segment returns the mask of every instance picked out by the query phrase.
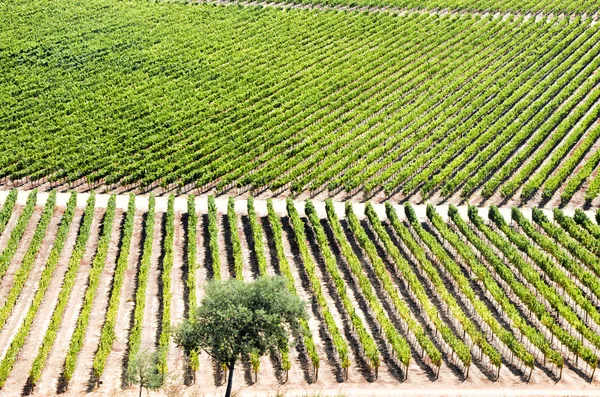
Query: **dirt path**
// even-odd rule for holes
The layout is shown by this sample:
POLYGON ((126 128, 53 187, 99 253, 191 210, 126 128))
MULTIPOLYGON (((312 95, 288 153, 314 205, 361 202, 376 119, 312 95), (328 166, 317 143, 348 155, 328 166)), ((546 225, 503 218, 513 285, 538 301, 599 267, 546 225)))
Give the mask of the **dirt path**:
POLYGON ((249 281, 254 279, 258 271, 256 261, 256 257, 251 247, 251 243, 247 237, 246 232, 250 233, 249 226, 247 223, 247 216, 237 216, 237 224, 238 228, 236 231, 240 239, 240 243, 242 252, 243 263, 242 272, 243 281, 249 281))
POLYGON ((93 386, 92 368, 94 359, 100 340, 100 336, 102 329, 104 323, 112 286, 115 268, 120 245, 121 233, 121 227, 124 215, 122 210, 116 210, 115 219, 112 226, 112 233, 105 264, 95 297, 92 305, 92 309, 84 339, 83 347, 78 356, 76 368, 70 386, 74 392, 80 391, 84 392, 93 386))
POLYGON ((217 212, 217 224, 218 236, 217 241, 219 249, 220 266, 220 270, 221 278, 224 280, 232 277, 230 270, 230 265, 228 260, 227 249, 227 244, 226 233, 228 233, 228 226, 225 220, 222 212, 217 212))
MULTIPOLYGON (((176 212, 174 218, 175 227, 174 234, 173 265, 171 273, 171 291, 172 295, 171 306, 171 325, 176 326, 184 320, 185 311, 184 292, 185 288, 184 279, 186 272, 184 272, 184 234, 181 213, 176 212)), ((171 338, 167 359, 169 371, 176 377, 183 380, 184 362, 184 358, 183 351, 176 346, 171 338)))
POLYGON ((202 216, 198 216, 196 235, 196 245, 197 249, 196 264, 196 287, 194 292, 199 303, 203 295, 202 285, 208 280, 208 276, 206 260, 208 254, 206 251, 205 238, 204 231, 207 226, 206 223, 206 218, 202 216))
POLYGON ((151 263, 150 269, 148 273, 148 281, 146 293, 146 302, 142 324, 141 341, 140 348, 145 349, 154 350, 158 342, 158 334, 160 319, 160 311, 159 281, 160 277, 159 262, 162 257, 163 229, 162 231, 163 219, 163 213, 157 213, 155 216, 155 223, 152 248, 151 263))
POLYGON ((60 259, 42 303, 38 310, 34 320, 36 326, 32 327, 23 348, 3 389, 9 395, 20 395, 26 383, 30 368, 37 353, 49 324, 52 312, 57 302, 61 285, 68 266, 68 262, 74 246, 83 212, 81 209, 77 209, 75 213, 73 221, 70 226, 67 238, 60 259))
MULTIPOLYGON (((56 236, 57 229, 62 215, 62 209, 55 212, 49 224, 41 246, 28 278, 4 327, 0 333, 0 340, 5 341, 12 341, 24 320, 31 305, 33 297, 38 288, 40 278, 56 236)), ((8 348, 9 344, 0 347, 0 357, 4 357, 8 348)), ((9 291, 0 298, 0 302, 4 302, 9 291)))
POLYGON ((102 377, 102 389, 113 390, 120 388, 128 342, 129 335, 134 306, 135 293, 137 273, 141 256, 141 242, 143 226, 143 213, 136 213, 135 217, 128 263, 121 292, 115 327, 115 335, 116 339, 113 343, 112 350, 107 359, 104 373, 102 377))
MULTIPOLYGON (((258 215, 257 221, 262 231, 262 238, 263 246, 265 250, 265 256, 267 260, 267 263, 271 263, 276 257, 275 247, 271 246, 269 240, 267 236, 267 229, 266 225, 268 225, 268 220, 267 216, 262 216, 258 215)), ((270 276, 274 276, 275 274, 273 263, 267 267, 267 274, 270 276)))
POLYGON ((90 234, 82 261, 78 270, 75 283, 61 322, 57 336, 41 377, 38 383, 37 390, 43 395, 52 395, 56 393, 58 381, 63 369, 65 357, 68 351, 71 338, 76 326, 78 317, 82 306, 92 260, 96 251, 100 228, 100 223, 103 218, 105 211, 101 209, 96 209, 91 226, 90 234))

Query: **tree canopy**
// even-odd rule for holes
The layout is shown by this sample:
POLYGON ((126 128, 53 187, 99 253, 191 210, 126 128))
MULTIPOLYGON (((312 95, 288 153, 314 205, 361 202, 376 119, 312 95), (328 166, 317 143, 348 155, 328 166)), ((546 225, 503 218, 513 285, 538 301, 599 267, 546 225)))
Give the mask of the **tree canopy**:
POLYGON ((299 320, 307 317, 305 303, 288 291, 284 279, 277 277, 261 277, 250 284, 234 279, 223 281, 216 280, 208 283, 205 289, 205 295, 197 309, 176 330, 175 337, 177 344, 188 352, 203 350, 220 364, 224 364, 229 371, 229 375, 226 396, 231 394, 234 367, 240 357, 251 354, 262 356, 272 348, 284 349, 289 342, 289 333, 300 330, 299 320))

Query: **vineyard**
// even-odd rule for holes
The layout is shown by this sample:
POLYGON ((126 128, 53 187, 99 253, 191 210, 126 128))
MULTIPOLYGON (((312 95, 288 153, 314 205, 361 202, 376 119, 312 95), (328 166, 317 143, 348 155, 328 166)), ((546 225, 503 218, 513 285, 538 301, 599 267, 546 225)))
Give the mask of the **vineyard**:
POLYGON ((224 380, 221 368, 204 353, 188 358, 175 345, 168 329, 182 321, 202 297, 203 282, 213 278, 251 280, 262 275, 282 275, 291 291, 309 303, 310 320, 301 324, 306 332, 294 336, 287 348, 265 357, 250 357, 239 373, 246 389, 260 391, 273 384, 286 388, 317 388, 337 384, 348 387, 362 382, 409 387, 441 381, 451 385, 521 386, 571 388, 594 388, 600 345, 600 228, 597 215, 579 210, 569 215, 562 211, 482 209, 450 206, 444 213, 432 206, 405 206, 281 200, 229 200, 201 197, 148 197, 11 191, 2 195, 0 217, 0 394, 9 395, 118 390, 126 386, 123 375, 133 352, 143 348, 158 348, 160 369, 190 383, 193 376, 204 393, 216 392, 224 380))
MULTIPOLYGON (((206 193, 267 197, 308 194, 314 197, 361 200, 459 203, 463 198, 474 204, 587 205, 598 207, 600 192, 599 156, 600 26, 592 17, 505 14, 346 12, 180 3, 120 2, 109 0, 43 2, 32 0, 6 3, 1 14, 2 37, 0 95, 0 178, 4 187, 89 191, 169 194, 206 193)), ((562 9, 548 1, 506 1, 507 9, 543 9, 552 14, 562 9)), ((594 1, 559 2, 567 13, 594 13, 594 1)), ((492 9, 485 1, 469 3, 476 9, 492 9)), ((464 8, 458 0, 450 8, 464 8)))
MULTIPOLYGON (((305 4, 335 6, 368 7, 391 9, 402 9, 416 11, 436 11, 440 10, 449 11, 466 11, 472 13, 502 12, 522 15, 533 14, 552 15, 584 15, 595 19, 599 17, 600 6, 597 2, 590 0, 533 0, 529 1, 525 0, 283 0, 295 4, 305 4)), ((277 3, 282 0, 266 0, 265 3, 277 3)))
MULTIPOLYGON (((494 395, 600 395, 597 370, 600 363, 600 6, 599 0, 7 0, 0 2, 0 396, 141 396, 143 382, 131 379, 145 356, 159 379, 157 396, 222 396, 233 378, 234 396, 338 397, 494 395), (243 323, 256 336, 280 325, 267 307, 296 301, 290 336, 281 333, 266 355, 263 342, 237 351, 229 340, 215 344, 230 357, 215 356, 197 342, 196 319, 210 297, 217 312, 238 291, 274 281, 285 294, 252 293, 264 302, 229 307, 225 326, 203 326, 211 337, 223 335, 243 323), (261 282, 251 285, 230 281, 241 288, 213 297, 210 280, 261 282), (190 343, 183 343, 176 326, 189 319, 190 343), (245 322, 258 310, 267 322, 245 322), (298 299, 305 302, 308 316, 304 319, 298 299)), ((240 332, 239 346, 251 339, 248 332, 240 332)))

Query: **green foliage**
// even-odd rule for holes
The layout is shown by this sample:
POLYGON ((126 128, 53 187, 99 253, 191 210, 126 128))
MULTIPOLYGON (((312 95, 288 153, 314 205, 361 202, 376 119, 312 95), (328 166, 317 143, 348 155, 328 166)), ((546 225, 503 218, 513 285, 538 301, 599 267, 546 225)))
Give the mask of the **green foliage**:
POLYGON ((15 254, 22 238, 26 230, 35 208, 37 200, 37 190, 33 190, 28 196, 26 204, 17 221, 17 223, 11 232, 6 246, 0 255, 0 279, 1 281, 10 265, 11 261, 15 254))
POLYGON ((12 214, 14 207, 16 203, 18 194, 18 190, 13 188, 9 193, 0 212, 0 233, 3 232, 12 214))
MULTIPOLYGON (((461 230, 494 267, 495 269, 544 326, 548 328, 566 347, 593 367, 598 364, 598 357, 590 348, 584 345, 580 339, 573 336, 556 322, 553 312, 549 312, 545 304, 537 298, 538 292, 547 301, 549 306, 574 328, 595 345, 598 343, 598 336, 586 326, 565 302, 561 294, 552 287, 545 283, 540 273, 529 262, 524 260, 515 247, 498 233, 490 228, 479 215, 475 207, 469 207, 469 219, 475 226, 506 258, 511 265, 515 267, 536 292, 535 295, 522 281, 517 279, 514 272, 494 252, 491 246, 469 230, 467 225, 455 215, 453 220, 461 230)), ((496 209, 491 209, 490 215, 491 220, 510 236, 514 236, 507 224, 496 209)))
MULTIPOLYGON (((543 253, 525 237, 510 228, 496 207, 492 205, 489 212, 489 217, 495 224, 519 250, 527 254, 540 269, 544 272, 545 276, 551 280, 575 301, 597 324, 600 319, 600 314, 592 302, 574 282, 571 278, 566 275, 548 256, 543 253)), ((597 347, 600 347, 600 335, 594 332, 582 321, 578 317, 575 313, 571 312, 570 318, 567 320, 597 347)), ((561 307, 565 304, 564 298, 558 296, 558 292, 553 288, 551 293, 549 290, 549 301, 553 301, 554 306, 561 307)), ((519 260, 526 265, 522 268, 529 266, 533 272, 536 269, 521 259, 519 260)), ((538 279, 540 276, 539 272, 536 272, 538 279)))
MULTIPOLYGON (((243 264, 241 242, 238 231, 237 215, 235 211, 235 202, 233 197, 229 197, 228 202, 228 206, 227 215, 228 221, 229 231, 231 238, 232 249, 234 262, 234 268, 235 278, 242 280, 243 276, 242 272, 243 264)), ((250 201, 248 201, 248 206, 250 210, 250 201)), ((253 228, 254 223, 250 224, 253 228)))
POLYGON ((33 267, 38 256, 38 252, 41 246, 49 224, 54 214, 56 199, 56 191, 52 191, 49 196, 41 217, 38 223, 31 241, 19 268, 14 276, 10 290, 0 310, 0 329, 3 328, 18 299, 33 267))
POLYGON ((88 284, 84 296, 82 308, 78 318, 76 327, 71 338, 68 352, 65 360, 64 377, 67 382, 70 381, 74 373, 78 355, 83 346, 84 340, 92 309, 92 307, 103 271, 106 263, 107 254, 113 231, 113 222, 115 218, 116 206, 116 196, 111 194, 103 221, 102 232, 97 244, 96 253, 92 262, 88 280, 88 284))
MULTIPOLYGON (((406 324, 411 333, 413 333, 418 343, 434 365, 438 367, 442 364, 442 357, 441 353, 430 339, 421 325, 414 318, 408 306, 400 296, 389 273, 374 244, 370 239, 361 225, 353 210, 351 202, 346 202, 345 213, 346 211, 346 218, 353 233, 360 245, 367 255, 372 265, 376 275, 393 304, 396 312, 406 324)), ((368 217, 377 234, 386 243, 386 234, 379 234, 384 231, 378 219, 372 219, 368 217)), ((398 266, 409 266, 403 259, 395 263, 398 266)))
POLYGON ((106 360, 112 349, 113 342, 116 338, 115 329, 122 287, 126 272, 131 245, 134 224, 135 208, 135 196, 130 194, 121 243, 121 248, 117 260, 109 302, 105 322, 102 328, 99 346, 94 358, 93 365, 94 377, 98 383, 105 367, 106 360))
MULTIPOLYGON (((305 190, 358 190, 431 194, 440 188, 443 194, 470 196, 482 185, 487 198, 497 191, 511 197, 525 184, 524 199, 541 190, 546 198, 565 186, 562 198, 565 202, 589 180, 600 156, 591 153, 600 129, 590 124, 597 118, 599 47, 597 26, 590 17, 600 9, 592 0, 495 1, 468 0, 327 0, 328 5, 395 7, 407 10, 434 9, 434 13, 314 13, 303 10, 282 11, 267 7, 216 7, 204 4, 191 7, 186 2, 126 3, 110 0, 91 0, 84 5, 63 0, 52 3, 33 0, 5 9, 6 55, 0 66, 4 76, 2 109, 8 109, 0 124, 0 147, 9 148, 0 159, 0 178, 98 185, 152 188, 213 187, 220 191, 233 187, 305 190), (479 11, 459 18, 447 18, 439 9, 479 11), (46 85, 30 90, 37 78, 46 85), (106 35, 80 35, 76 32, 101 32, 106 35), (535 19, 523 16, 538 13, 548 14, 535 19), (510 11, 504 18, 494 18, 495 13, 510 11), (587 156, 585 165, 567 180, 587 156), (52 116, 46 111, 59 104, 52 116), (238 51, 239 42, 249 51, 238 51)), ((585 193, 589 201, 599 194, 600 177, 596 177, 585 193)), ((321 0, 294 0, 313 5, 321 0)))
POLYGON ((344 233, 331 200, 327 200, 326 205, 327 216, 336 241, 343 255, 353 274, 358 279, 357 283, 366 299, 377 321, 380 325, 390 347, 399 361, 405 365, 406 372, 411 358, 411 352, 409 344, 397 330, 386 314, 384 309, 375 292, 370 280, 365 273, 361 262, 354 252, 344 233))
POLYGON ((586 229, 588 233, 589 233, 597 239, 600 239, 600 226, 592 222, 592 220, 580 209, 576 209, 573 218, 574 221, 586 229))
POLYGON ((174 230, 174 195, 169 195, 168 202, 166 225, 166 232, 163 249, 164 254, 161 272, 162 294, 162 309, 161 324, 157 355, 158 357, 158 369, 161 374, 166 375, 168 371, 167 358, 171 328, 171 302, 172 298, 171 285, 171 273, 173 266, 174 230))
MULTIPOLYGON (((61 288, 58 300, 51 317, 49 325, 33 363, 29 374, 28 381, 29 385, 35 385, 39 379, 43 370, 57 335, 69 298, 74 286, 79 268, 85 252, 85 248, 88 241, 95 208, 95 194, 93 191, 88 198, 82 221, 75 244, 61 288)), ((60 254, 58 251, 55 260, 58 262, 60 254)), ((74 195, 71 200, 75 200, 74 195)))
MULTIPOLYGON (((40 277, 39 285, 36 291, 31 304, 23 322, 17 332, 0 364, 0 389, 3 386, 10 373, 20 351, 24 344, 33 324, 37 312, 43 301, 45 294, 48 289, 61 255, 75 211, 77 194, 73 192, 69 199, 49 255, 45 266, 40 277)), ((36 363, 41 362, 36 359, 36 363)), ((44 342, 48 343, 45 338, 44 342)))
POLYGON ((265 354, 271 347, 283 348, 287 346, 290 331, 300 330, 300 319, 306 319, 307 315, 304 303, 296 296, 289 292, 283 279, 276 277, 261 277, 249 284, 232 278, 226 281, 214 280, 206 285, 204 297, 195 312, 179 326, 175 333, 175 342, 187 350, 204 350, 219 363, 225 364, 229 370, 233 370, 235 364, 241 356, 254 354, 259 357, 265 354))
MULTIPOLYGON (((133 320, 133 325, 129 337, 128 345, 129 357, 135 357, 138 353, 141 341, 141 336, 146 299, 146 294, 149 272, 151 264, 151 259, 153 240, 155 225, 155 198, 152 193, 149 198, 148 210, 146 216, 144 227, 145 238, 143 243, 142 254, 137 277, 137 287, 135 295, 135 304, 133 320)), ((128 360, 128 369, 132 363, 128 360)))
POLYGON ((213 274, 213 279, 221 279, 221 265, 219 252, 218 237, 217 214, 217 210, 216 205, 214 200, 214 196, 210 195, 208 198, 208 219, 209 241, 209 247, 210 251, 213 274))
MULTIPOLYGON (((458 264, 451 258, 437 239, 423 228, 410 205, 406 205, 405 210, 412 227, 420 238, 428 247, 435 256, 435 260, 441 262, 445 270, 457 284, 460 291, 469 300, 476 312, 498 338, 528 367, 533 368, 534 364, 534 358, 512 334, 501 326, 484 303, 478 299, 471 287, 468 280, 463 274, 458 264)), ((456 317, 474 341, 490 359, 493 364, 499 367, 501 363, 500 353, 488 343, 484 336, 474 326, 460 309, 455 307, 456 302, 446 298, 448 293, 439 275, 429 270, 425 272, 430 273, 436 287, 448 305, 450 305, 456 317)))
POLYGON ((329 309, 329 307, 322 290, 321 281, 317 275, 316 270, 316 266, 310 254, 307 243, 304 227, 305 226, 296 209, 292 199, 288 196, 287 201, 287 209, 297 245, 299 249, 304 266, 312 291, 315 296, 326 326, 326 329, 332 341, 335 351, 339 358, 342 368, 346 369, 350 366, 349 353, 349 348, 347 342, 342 335, 329 309))
POLYGON ((247 201, 247 205, 248 217, 251 229, 252 235, 252 242, 258 265, 259 275, 266 275, 267 261, 266 263, 265 251, 263 241, 263 236, 262 227, 257 220, 257 216, 254 207, 254 199, 250 196, 247 201))
POLYGON ((380 353, 374 340, 365 328, 361 319, 356 312, 354 305, 347 294, 347 287, 338 269, 338 265, 334 255, 329 246, 329 242, 311 201, 307 199, 305 207, 305 211, 309 219, 316 237, 320 252, 324 260, 326 269, 334 284, 337 292, 348 315, 352 324, 362 348, 370 366, 376 370, 380 364, 380 353))
MULTIPOLYGON (((565 270, 571 275, 575 276, 583 285, 589 289, 588 291, 600 298, 600 285, 597 276, 600 275, 600 261, 591 253, 586 248, 570 237, 559 228, 551 224, 541 210, 533 208, 532 212, 534 221, 540 225, 552 238, 548 237, 537 230, 534 226, 517 208, 513 208, 511 213, 512 217, 527 235, 546 252, 552 255, 565 270), (595 272, 593 273, 579 264, 573 257, 578 258, 590 268, 595 272), (557 243, 560 241, 563 247, 567 247, 567 251, 557 243)), ((578 227, 571 218, 574 227, 578 227)))
MULTIPOLYGON (((297 292, 294 283, 294 278, 287 258, 283 248, 283 232, 280 218, 274 211, 272 200, 268 198, 267 203, 269 224, 273 233, 274 240, 280 272, 285 280, 288 291, 292 294, 297 296, 297 292)), ((320 365, 320 361, 312 335, 308 325, 307 319, 300 319, 300 334, 314 369, 318 369, 320 365)), ((282 358, 284 370, 292 365, 289 362, 289 357, 286 353, 282 358)))
MULTIPOLYGON (((457 355, 465 367, 471 366, 471 355, 468 346, 458 337, 453 333, 449 326, 442 321, 437 309, 428 296, 428 295, 420 281, 398 249, 393 243, 388 233, 383 227, 379 219, 372 206, 368 202, 365 212, 372 226, 383 243, 387 252, 400 272, 402 276, 407 282, 411 291, 417 298, 419 303, 439 332, 444 340, 457 355)), ((394 209, 386 202, 386 212, 389 221, 395 231, 401 239, 408 247, 416 262, 427 269, 426 273, 431 276, 435 270, 426 258, 425 253, 412 238, 407 228, 401 223, 397 217, 394 209)), ((445 297, 451 303, 449 298, 446 293, 445 297)), ((454 315, 459 314, 455 312, 454 315)))
POLYGON ((157 370, 158 366, 158 357, 156 353, 144 350, 139 350, 134 356, 130 356, 128 369, 126 375, 126 377, 129 383, 139 385, 141 394, 143 388, 148 389, 158 389, 163 384, 164 376, 157 370))
POLYGON ((581 253, 577 254, 577 252, 572 252, 589 266, 596 267, 598 266, 598 257, 600 257, 600 240, 591 235, 591 233, 577 224, 572 218, 565 216, 563 212, 557 208, 553 212, 554 218, 563 229, 567 231, 572 238, 571 239, 567 238, 567 241, 571 241, 573 244, 581 247, 581 253), (596 256, 596 260, 594 263, 592 255, 586 255, 582 254, 587 250, 596 256))
MULTIPOLYGON (((503 289, 496 281, 484 265, 477 257, 468 244, 464 241, 447 225, 443 221, 432 205, 427 205, 427 217, 434 227, 446 242, 448 242, 475 275, 486 291, 491 295, 493 299, 510 319, 514 328, 518 330, 543 353, 548 360, 561 368, 563 364, 563 357, 550 346, 544 335, 528 324, 519 311, 512 303, 503 289)), ((449 272, 457 282, 461 290, 472 303, 479 314, 503 343, 511 349, 526 365, 530 366, 534 365, 534 359, 512 335, 499 327, 496 320, 491 314, 483 302, 478 299, 472 289, 466 276, 459 272, 456 265, 444 259, 444 263, 449 272)), ((455 207, 451 206, 449 210, 450 217, 462 222, 455 207)), ((442 258, 444 254, 437 250, 442 258)), ((435 244, 432 240, 430 244, 435 244)))
POLYGON ((187 239, 187 267, 188 275, 186 282, 188 290, 188 298, 189 312, 193 312, 197 304, 196 291, 197 247, 197 243, 196 239, 197 235, 197 225, 198 219, 195 206, 195 196, 189 195, 187 201, 188 220, 187 239))

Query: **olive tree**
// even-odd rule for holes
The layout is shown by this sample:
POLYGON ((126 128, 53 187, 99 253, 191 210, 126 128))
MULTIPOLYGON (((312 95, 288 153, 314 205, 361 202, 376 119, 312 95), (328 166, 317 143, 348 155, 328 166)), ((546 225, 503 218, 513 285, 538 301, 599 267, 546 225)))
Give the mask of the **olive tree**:
POLYGON ((163 376, 159 373, 157 365, 158 363, 157 353, 148 351, 142 350, 131 358, 127 373, 127 378, 130 384, 139 384, 139 396, 141 397, 143 388, 147 390, 160 388, 163 382, 163 376))
POLYGON ((299 319, 307 318, 305 303, 287 289, 284 279, 277 277, 261 277, 250 284, 234 279, 223 281, 212 281, 206 285, 204 298, 194 312, 175 331, 175 339, 178 345, 188 352, 203 350, 218 363, 224 365, 229 372, 225 397, 229 397, 231 393, 235 366, 240 357, 252 354, 260 357, 264 355, 272 348, 285 349, 288 343, 290 332, 299 332, 299 319))

